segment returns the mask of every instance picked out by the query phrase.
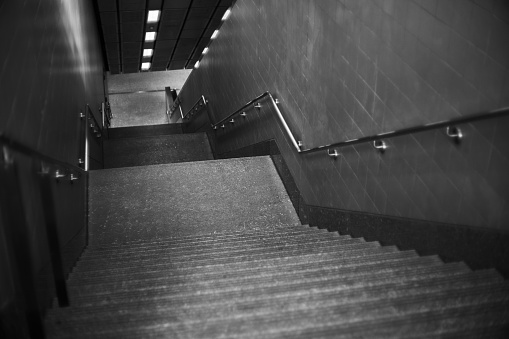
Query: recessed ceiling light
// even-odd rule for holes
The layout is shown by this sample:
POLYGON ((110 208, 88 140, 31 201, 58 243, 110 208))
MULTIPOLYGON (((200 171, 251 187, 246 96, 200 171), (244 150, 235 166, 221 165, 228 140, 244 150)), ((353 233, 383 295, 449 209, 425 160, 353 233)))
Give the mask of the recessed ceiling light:
POLYGON ((149 70, 151 66, 151 63, 149 62, 144 62, 143 64, 142 62, 141 70, 149 70))
POLYGON ((195 69, 199 68, 200 63, 201 62, 197 61, 194 66, 195 69))
POLYGON ((153 49, 144 49, 143 52, 143 57, 151 57, 153 54, 153 49))
POLYGON ((221 20, 224 21, 228 19, 228 18, 231 13, 231 11, 229 7, 225 12, 221 20))
POLYGON ((211 38, 211 39, 215 39, 218 35, 219 34, 219 30, 215 30, 212 35, 211 38))
POLYGON ((202 53, 204 55, 208 53, 209 48, 207 47, 205 47, 202 53))
POLYGON ((160 10, 149 10, 148 13, 147 22, 150 23, 158 22, 160 17, 160 10))
POLYGON ((145 41, 155 41, 156 37, 156 32, 146 32, 145 37, 145 41))

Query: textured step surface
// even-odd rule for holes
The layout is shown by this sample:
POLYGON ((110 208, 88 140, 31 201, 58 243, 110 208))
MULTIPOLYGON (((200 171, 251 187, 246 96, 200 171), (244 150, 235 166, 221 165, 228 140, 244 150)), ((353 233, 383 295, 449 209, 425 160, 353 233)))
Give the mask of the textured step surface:
POLYGON ((503 337, 509 323, 509 284, 494 270, 471 271, 462 263, 443 264, 437 257, 419 257, 412 251, 405 251, 310 228, 281 225, 273 228, 204 235, 160 238, 153 242, 139 241, 88 248, 69 280, 72 308, 53 309, 45 319, 49 337, 93 338, 97 337, 132 338, 148 337, 205 338, 236 338, 240 337, 297 338, 375 337, 392 338, 487 335, 491 338, 503 337))
POLYGON ((44 321, 49 338, 380 338, 480 337, 505 338, 509 324, 509 284, 494 270, 471 271, 464 263, 444 263, 436 256, 421 257, 413 250, 401 251, 397 248, 329 232, 300 224, 294 209, 269 157, 250 158, 118 168, 90 172, 89 205, 90 243, 67 281, 71 307, 50 309, 44 321))
POLYGON ((131 127, 127 127, 109 128, 108 133, 109 139, 129 138, 136 137, 144 137, 164 135, 182 134, 182 124, 162 124, 160 125, 152 125, 131 127))
POLYGON ((206 234, 255 228, 274 228, 280 225, 295 225, 300 222, 272 162, 268 156, 250 158, 157 165, 103 170, 90 172, 89 190, 89 228, 91 245, 121 243, 126 241, 153 240, 164 237, 206 234))
POLYGON ((104 141, 104 168, 113 168, 139 166, 158 164, 207 160, 213 159, 208 139, 206 133, 195 133, 191 134, 183 134, 163 135, 145 136, 125 138, 112 139, 104 141))

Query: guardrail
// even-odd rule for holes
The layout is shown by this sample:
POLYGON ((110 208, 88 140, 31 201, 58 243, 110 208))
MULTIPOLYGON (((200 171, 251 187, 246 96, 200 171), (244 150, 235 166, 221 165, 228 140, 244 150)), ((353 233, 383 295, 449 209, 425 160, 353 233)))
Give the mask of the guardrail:
POLYGON ((52 181, 73 183, 81 178, 84 172, 81 168, 69 164, 50 157, 0 133, 0 204, 3 230, 8 257, 11 261, 13 279, 22 296, 17 301, 21 304, 29 329, 31 337, 44 337, 44 330, 42 322, 42 313, 39 307, 35 274, 35 264, 33 256, 30 250, 32 248, 30 236, 34 232, 29 229, 26 219, 26 207, 23 198, 18 166, 15 155, 19 154, 30 158, 39 178, 38 183, 39 199, 44 217, 44 231, 47 241, 58 303, 62 307, 69 305, 62 255, 61 256, 56 212, 52 186, 52 181))

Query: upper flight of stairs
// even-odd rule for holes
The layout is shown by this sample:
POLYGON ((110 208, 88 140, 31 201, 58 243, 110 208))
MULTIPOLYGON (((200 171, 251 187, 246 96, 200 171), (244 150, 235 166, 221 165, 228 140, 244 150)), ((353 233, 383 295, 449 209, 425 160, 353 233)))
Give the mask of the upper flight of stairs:
MULTIPOLYGON (((477 338, 505 338, 509 324, 509 284, 494 270, 471 271, 464 263, 444 263, 436 256, 421 257, 414 251, 401 251, 394 247, 301 225, 269 156, 210 161, 206 151, 194 162, 146 164, 145 160, 131 160, 135 167, 114 168, 90 172, 89 203, 89 244, 68 279, 71 307, 50 309, 45 320, 48 338, 395 338, 438 337, 477 338)), ((137 139, 138 131, 118 131, 137 139)), ((187 147, 199 147, 190 143, 187 147)))

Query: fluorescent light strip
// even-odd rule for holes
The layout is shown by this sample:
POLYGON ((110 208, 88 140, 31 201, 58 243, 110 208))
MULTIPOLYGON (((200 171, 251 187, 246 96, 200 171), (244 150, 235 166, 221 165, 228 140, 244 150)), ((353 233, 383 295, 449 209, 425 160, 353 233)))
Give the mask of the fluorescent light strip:
POLYGON ((144 49, 143 52, 143 57, 151 57, 153 54, 153 49, 144 49))
POLYGON ((209 48, 207 47, 205 47, 202 53, 204 55, 208 53, 209 48))
POLYGON ((144 62, 143 64, 142 62, 141 70, 149 70, 151 66, 151 63, 149 62, 144 62))
POLYGON ((219 30, 215 30, 212 35, 211 38, 211 39, 215 39, 218 35, 219 34, 219 30))
POLYGON ((225 12, 221 20, 223 21, 227 20, 231 13, 231 9, 229 7, 225 12))
POLYGON ((145 41, 155 41, 156 37, 156 32, 146 32, 145 37, 145 41))
POLYGON ((195 69, 199 68, 200 63, 201 62, 197 61, 194 66, 195 69))
POLYGON ((147 23, 154 23, 159 21, 160 15, 161 10, 149 10, 148 12, 147 23))

